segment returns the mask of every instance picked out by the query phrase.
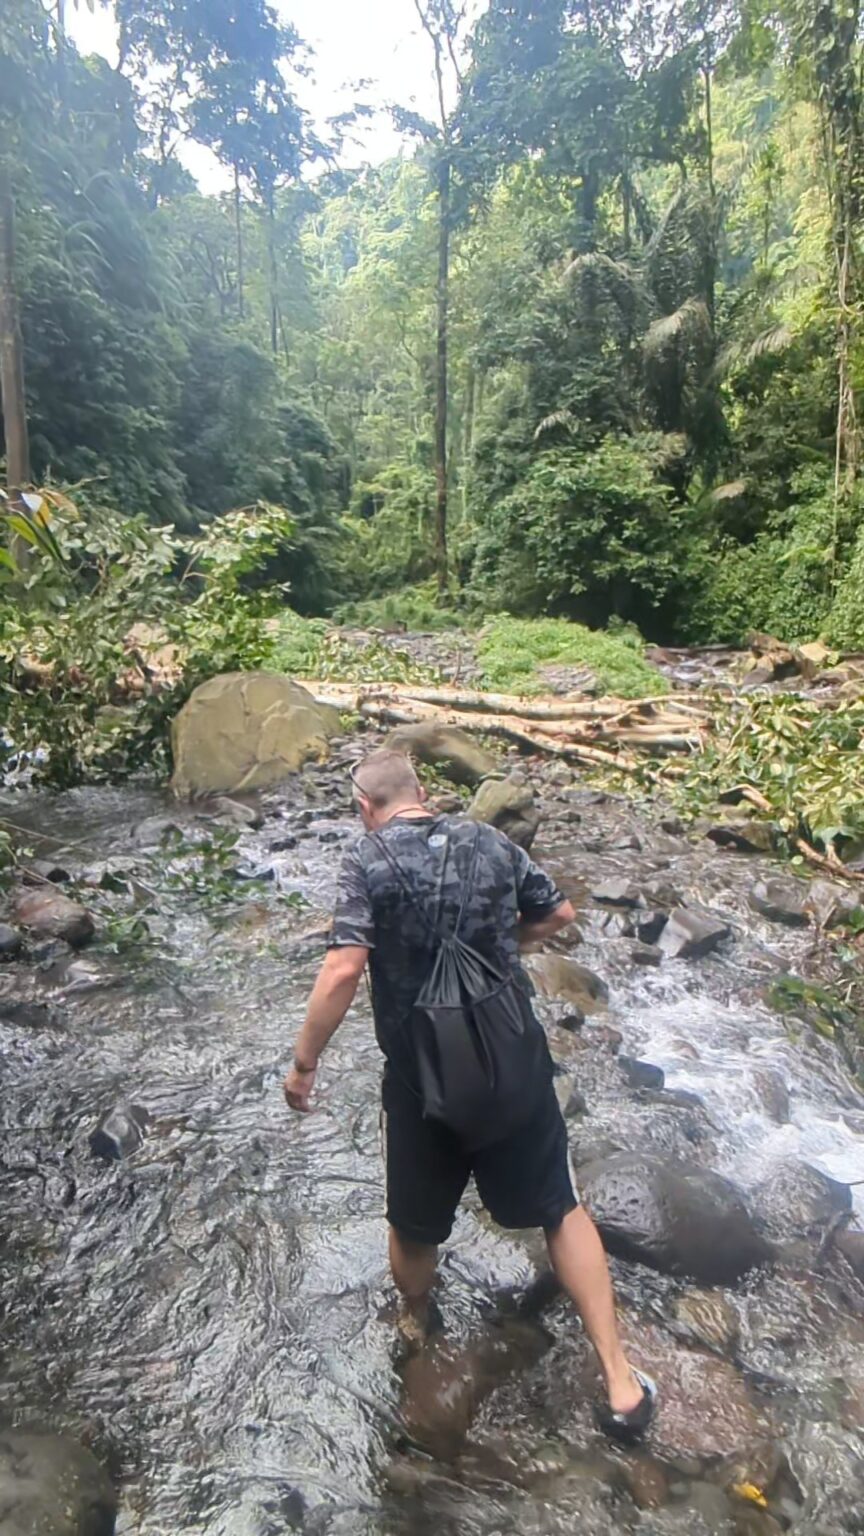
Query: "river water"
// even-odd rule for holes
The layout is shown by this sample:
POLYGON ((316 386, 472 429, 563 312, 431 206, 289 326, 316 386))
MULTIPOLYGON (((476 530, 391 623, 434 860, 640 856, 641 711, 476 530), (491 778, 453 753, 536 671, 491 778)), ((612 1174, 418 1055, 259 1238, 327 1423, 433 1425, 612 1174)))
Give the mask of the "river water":
MULTIPOLYGON (((3 1339, 0 1412, 7 1422, 44 1425, 82 1437, 109 1466, 122 1494, 118 1530, 126 1536, 273 1536, 290 1530, 346 1536, 452 1536, 764 1533, 790 1528, 804 1536, 864 1533, 864 1291, 842 1261, 811 1248, 717 1296, 736 1337, 726 1350, 695 1353, 676 1320, 689 1287, 633 1265, 614 1264, 628 1337, 667 1390, 668 1419, 654 1454, 627 1459, 600 1444, 587 1409, 593 1380, 583 1338, 567 1305, 518 1312, 518 1300, 537 1273, 537 1242, 495 1232, 469 1199, 444 1260, 441 1299, 446 1341, 429 1380, 410 1381, 398 1363, 386 1266, 377 1100, 378 1060, 364 995, 326 1057, 317 1112, 302 1121, 286 1113, 280 1083, 321 952, 320 932, 344 841, 354 833, 339 764, 311 772, 266 802, 264 827, 240 837, 241 857, 273 877, 215 909, 185 880, 188 852, 167 863, 153 818, 177 815, 157 793, 139 788, 6 793, 0 813, 55 840, 49 851, 80 877, 135 873, 140 883, 115 903, 145 916, 151 938, 124 947, 112 927, 86 952, 0 971, 3 1339), (87 1139, 100 1113, 121 1099, 146 1106, 151 1127, 140 1149, 114 1165, 92 1157, 87 1139), (424 1393, 436 1394, 437 1432, 420 1452, 406 1443, 405 1423, 422 1419, 424 1393), (771 1513, 728 1489, 732 1481, 768 1490, 771 1513)), ((609 981, 611 1022, 628 1052, 664 1067, 668 1086, 701 1096, 701 1113, 627 1092, 608 1049, 573 1055, 557 1003, 541 1004, 554 1047, 590 1102, 578 1136, 692 1156, 754 1190, 779 1163, 807 1161, 864 1192, 864 1104, 834 1043, 786 1022, 764 999, 772 976, 814 965, 814 936, 754 918, 746 894, 764 864, 661 829, 655 813, 592 794, 574 782, 547 786, 547 819, 536 849, 584 910, 579 958, 609 981), (735 937, 718 956, 647 970, 632 966, 629 945, 588 895, 593 881, 620 873, 662 879, 731 920, 735 937), (788 1118, 769 1103, 779 1078, 789 1092, 788 1118)), ((190 838, 203 827, 184 812, 190 838)))

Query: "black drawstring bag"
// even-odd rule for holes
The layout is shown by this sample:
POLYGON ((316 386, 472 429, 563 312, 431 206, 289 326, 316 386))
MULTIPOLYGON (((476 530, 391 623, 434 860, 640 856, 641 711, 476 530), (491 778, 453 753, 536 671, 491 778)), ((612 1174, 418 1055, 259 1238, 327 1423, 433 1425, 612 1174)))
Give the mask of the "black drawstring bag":
POLYGON ((478 826, 454 932, 442 933, 440 918, 449 845, 447 841, 439 884, 434 923, 418 900, 382 837, 373 838, 436 943, 431 969, 411 1013, 411 1039, 416 1059, 424 1115, 449 1127, 471 1151, 506 1138, 529 1119, 552 1073, 545 1033, 533 1014, 529 997, 514 975, 503 971, 458 936, 473 883, 480 838, 478 826))

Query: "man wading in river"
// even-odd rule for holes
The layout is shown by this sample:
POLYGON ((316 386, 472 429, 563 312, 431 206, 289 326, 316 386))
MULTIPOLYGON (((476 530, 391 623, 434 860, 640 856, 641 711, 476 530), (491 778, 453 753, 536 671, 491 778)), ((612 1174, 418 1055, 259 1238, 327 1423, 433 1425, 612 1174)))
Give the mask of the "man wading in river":
POLYGON ((564 1121, 553 1089, 551 1057, 543 1030, 534 1017, 518 948, 550 938, 574 920, 574 910, 550 879, 501 833, 483 824, 433 814, 407 757, 384 749, 371 754, 352 774, 355 796, 367 833, 343 860, 329 949, 310 998, 284 1091, 290 1108, 308 1112, 320 1056, 346 1015, 368 961, 377 1039, 386 1059, 383 1087, 390 1263, 409 1319, 423 1329, 440 1246, 449 1237, 458 1205, 472 1173, 484 1206, 507 1229, 543 1227, 556 1276, 577 1306, 599 1360, 608 1396, 597 1417, 605 1432, 624 1442, 639 1440, 651 1423, 655 1394, 653 1382, 630 1367, 619 1339, 610 1276, 597 1230, 573 1193, 564 1121))

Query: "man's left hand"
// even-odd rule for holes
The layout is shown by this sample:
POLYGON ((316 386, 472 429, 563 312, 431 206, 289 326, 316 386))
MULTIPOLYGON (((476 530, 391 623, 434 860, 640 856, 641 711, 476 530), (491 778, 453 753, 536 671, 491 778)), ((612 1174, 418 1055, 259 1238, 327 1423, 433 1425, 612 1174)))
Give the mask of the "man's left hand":
POLYGON ((316 1070, 309 1072, 301 1072, 293 1066, 285 1078, 284 1087, 285 1098, 289 1108, 301 1113, 308 1113, 312 1107, 310 1102, 316 1079, 316 1070))

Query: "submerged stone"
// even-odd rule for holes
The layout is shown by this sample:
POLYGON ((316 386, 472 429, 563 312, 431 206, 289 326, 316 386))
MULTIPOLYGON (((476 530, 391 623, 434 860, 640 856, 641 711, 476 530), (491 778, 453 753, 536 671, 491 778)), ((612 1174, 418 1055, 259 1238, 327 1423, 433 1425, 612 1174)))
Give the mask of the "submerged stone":
POLYGON ((117 1506, 117 1497, 106 1472, 90 1452, 69 1437, 15 1429, 0 1433, 0 1527, 4 1536, 114 1536, 117 1506))
POLYGON ((688 1275, 706 1284, 731 1284, 769 1256, 770 1248, 758 1233, 739 1189, 720 1175, 691 1163, 666 1160, 649 1155, 627 1152, 585 1165, 579 1172, 580 1193, 611 1252, 669 1274, 688 1275))
POLYGON ((149 1115, 142 1106, 118 1104, 104 1114, 91 1134, 89 1142, 92 1153, 107 1160, 118 1160, 137 1150, 142 1144, 149 1125, 149 1115))

